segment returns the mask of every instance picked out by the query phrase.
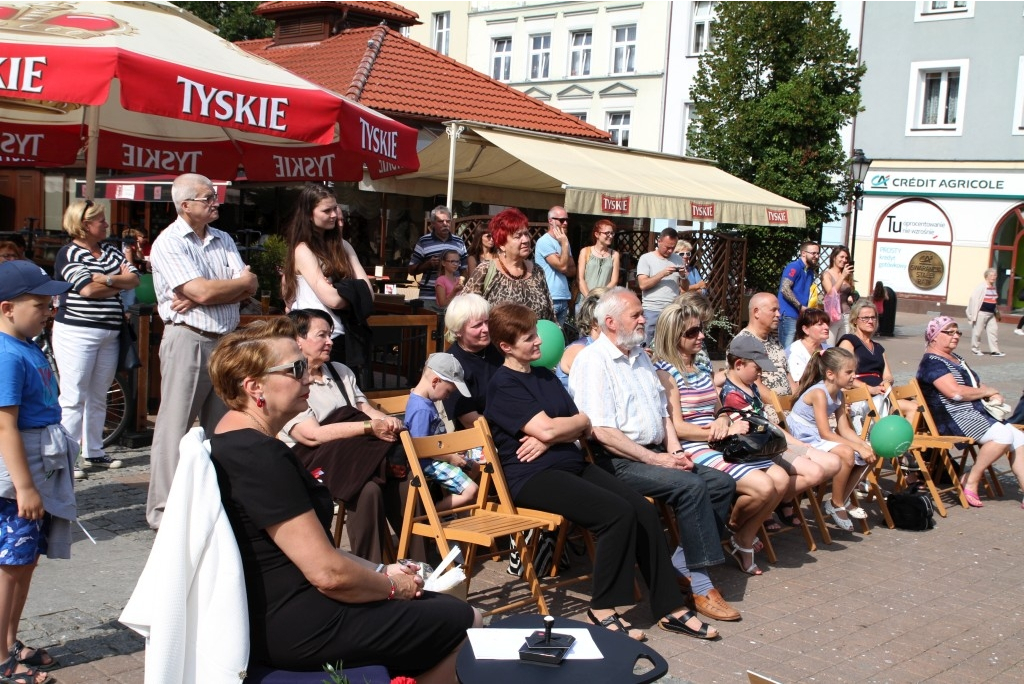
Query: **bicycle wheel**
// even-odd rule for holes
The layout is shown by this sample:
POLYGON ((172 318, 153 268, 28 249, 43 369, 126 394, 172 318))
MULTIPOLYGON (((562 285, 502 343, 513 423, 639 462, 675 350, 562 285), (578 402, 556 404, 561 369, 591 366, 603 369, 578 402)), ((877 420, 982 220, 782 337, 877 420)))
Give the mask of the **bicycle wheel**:
POLYGON ((107 393, 107 410, 103 433, 103 446, 107 447, 115 443, 127 427, 130 415, 126 393, 120 379, 116 375, 107 393))

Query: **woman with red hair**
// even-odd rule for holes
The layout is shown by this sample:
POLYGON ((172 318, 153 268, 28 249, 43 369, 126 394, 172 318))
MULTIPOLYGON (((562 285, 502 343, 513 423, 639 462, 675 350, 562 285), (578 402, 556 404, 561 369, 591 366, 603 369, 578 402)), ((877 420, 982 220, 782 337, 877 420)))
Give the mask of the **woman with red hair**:
POLYGON ((492 305, 508 302, 523 305, 535 312, 540 319, 556 320, 552 300, 542 271, 529 260, 533 245, 529 230, 527 217, 517 208, 508 208, 491 218, 489 226, 497 254, 495 259, 479 264, 469 277, 464 287, 463 292, 480 294, 492 305))

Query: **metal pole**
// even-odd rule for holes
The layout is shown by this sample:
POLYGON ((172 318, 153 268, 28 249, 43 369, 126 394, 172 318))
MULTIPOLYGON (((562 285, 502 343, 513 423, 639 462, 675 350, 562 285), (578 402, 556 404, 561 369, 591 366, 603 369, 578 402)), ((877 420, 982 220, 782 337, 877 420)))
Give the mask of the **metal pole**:
POLYGON ((862 183, 856 183, 854 194, 854 199, 852 233, 849 248, 850 255, 849 259, 854 265, 854 287, 856 290, 856 263, 854 258, 855 254, 855 248, 857 237, 857 229, 860 205, 863 194, 862 183))
POLYGON ((446 130, 450 140, 449 164, 448 171, 446 201, 446 205, 450 210, 453 205, 453 198, 455 167, 456 145, 459 138, 464 131, 464 127, 453 122, 447 125, 446 130))
POLYGON ((84 191, 85 199, 94 199, 97 167, 98 142, 99 132, 99 106, 88 106, 86 117, 88 130, 87 139, 86 166, 86 185, 84 191))

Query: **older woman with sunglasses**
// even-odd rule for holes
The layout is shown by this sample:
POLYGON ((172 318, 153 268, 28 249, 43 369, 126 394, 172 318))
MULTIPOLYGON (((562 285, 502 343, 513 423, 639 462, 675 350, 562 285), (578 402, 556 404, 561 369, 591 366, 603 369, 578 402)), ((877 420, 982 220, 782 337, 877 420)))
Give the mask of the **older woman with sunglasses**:
POLYGON ((509 208, 492 217, 489 225, 497 252, 495 259, 479 264, 469 277, 462 292, 479 294, 492 305, 508 302, 524 305, 536 312, 539 318, 555 321, 554 305, 543 273, 529 258, 532 248, 532 242, 527 217, 517 208, 509 208))
POLYGON ((241 552, 249 613, 250 661, 273 668, 318 671, 326 664, 342 663, 347 667, 383 664, 393 674, 413 675, 421 682, 455 682, 455 658, 468 628, 480 625, 479 613, 460 600, 424 591, 414 565, 391 564, 386 567, 334 548, 329 532, 333 507, 330 492, 310 475, 291 450, 276 438, 290 418, 306 409, 310 383, 306 359, 296 342, 296 330, 287 318, 256 322, 223 337, 210 357, 209 371, 214 389, 229 409, 210 438, 211 456, 216 472, 222 500, 241 552))
POLYGON ((308 406, 288 417, 278 437, 289 446, 308 470, 316 473, 335 499, 345 503, 347 512, 346 527, 352 552, 370 560, 382 561, 388 520, 399 531, 402 519, 398 480, 389 471, 389 456, 402 450, 397 436, 403 428, 402 422, 379 411, 370 404, 357 384, 355 374, 343 364, 330 361, 333 346, 331 316, 319 309, 293 310, 288 316, 295 325, 296 341, 309 369, 308 406))
MULTIPOLYGON (((138 287, 140 279, 136 269, 116 247, 102 241, 107 238, 109 226, 103 208, 89 200, 72 202, 64 214, 63 227, 73 240, 58 251, 54 266, 55 279, 72 283, 72 289, 60 298, 52 335, 54 353, 60 372, 60 403, 62 411, 62 425, 80 444, 85 466, 121 467, 121 462, 104 454, 102 433, 106 414, 107 394, 117 369, 120 331, 124 320, 124 310, 120 294, 138 287)), ((85 478, 85 471, 76 468, 75 478, 85 478)))
POLYGON ((965 359, 955 352, 963 334, 955 320, 947 316, 939 316, 930 321, 925 330, 926 351, 919 365, 916 376, 921 386, 922 394, 942 434, 971 437, 981 444, 973 468, 962 477, 964 495, 971 507, 983 507, 978 494, 978 487, 985 470, 1005 453, 1020 487, 1024 490, 1024 433, 1011 425, 998 421, 985 410, 981 400, 988 399, 1003 402, 1002 395, 993 387, 983 384, 978 374, 968 367, 965 359))
POLYGON ((675 249, 675 253, 679 255, 684 264, 683 271, 686 277, 688 284, 688 291, 692 292, 696 292, 704 296, 707 296, 707 286, 705 281, 694 264, 694 251, 692 243, 684 240, 680 240, 675 249))
POLYGON ((697 353, 702 349, 705 336, 700 310, 697 306, 674 303, 664 309, 657 323, 654 340, 654 363, 668 398, 670 415, 683 449, 693 462, 726 472, 736 480, 737 499, 732 509, 729 528, 736 532, 730 539, 731 553, 742 571, 751 575, 763 574, 754 558, 757 530, 781 501, 789 486, 789 475, 771 459, 747 464, 735 464, 725 461, 721 453, 709 447, 708 442, 748 431, 747 422, 740 420, 734 422, 725 414, 716 415, 721 406, 711 373, 696 364, 697 353))

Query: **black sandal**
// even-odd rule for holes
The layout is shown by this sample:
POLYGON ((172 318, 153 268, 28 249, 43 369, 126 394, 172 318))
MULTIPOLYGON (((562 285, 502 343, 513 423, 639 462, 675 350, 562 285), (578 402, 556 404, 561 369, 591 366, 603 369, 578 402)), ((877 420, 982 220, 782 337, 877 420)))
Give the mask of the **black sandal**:
POLYGON ((791 527, 797 527, 801 525, 801 517, 797 514, 795 504, 791 501, 779 505, 775 511, 783 525, 791 527), (785 513, 788 509, 789 513, 785 513))
POLYGON ((647 637, 643 630, 626 626, 617 612, 602 620, 598 620, 589 608, 587 612, 588 619, 594 624, 610 630, 613 632, 620 632, 630 638, 641 642, 645 642, 647 637), (634 637, 630 631, 635 631, 639 633, 639 637, 634 637))
POLYGON ((714 640, 720 637, 719 632, 712 626, 701 621, 701 627, 696 630, 686 625, 686 622, 698 616, 691 610, 688 610, 681 618, 669 615, 662 619, 658 624, 661 629, 670 632, 678 633, 700 639, 710 640, 714 640), (709 631, 714 631, 713 634, 709 631))
POLYGON ((41 685, 55 682, 54 678, 44 672, 29 666, 25 666, 26 670, 22 672, 17 672, 16 670, 20 664, 17 660, 16 656, 10 656, 6 661, 0 664, 0 675, 4 680, 4 682, 21 684, 26 685, 41 685), (41 675, 46 677, 39 681, 41 675))
POLYGON ((49 670, 59 667, 58 663, 45 649, 28 647, 19 640, 16 640, 10 651, 10 656, 14 657, 20 664, 38 668, 41 670, 49 670), (20 657, 21 652, 26 649, 31 651, 31 655, 23 658, 20 657))

